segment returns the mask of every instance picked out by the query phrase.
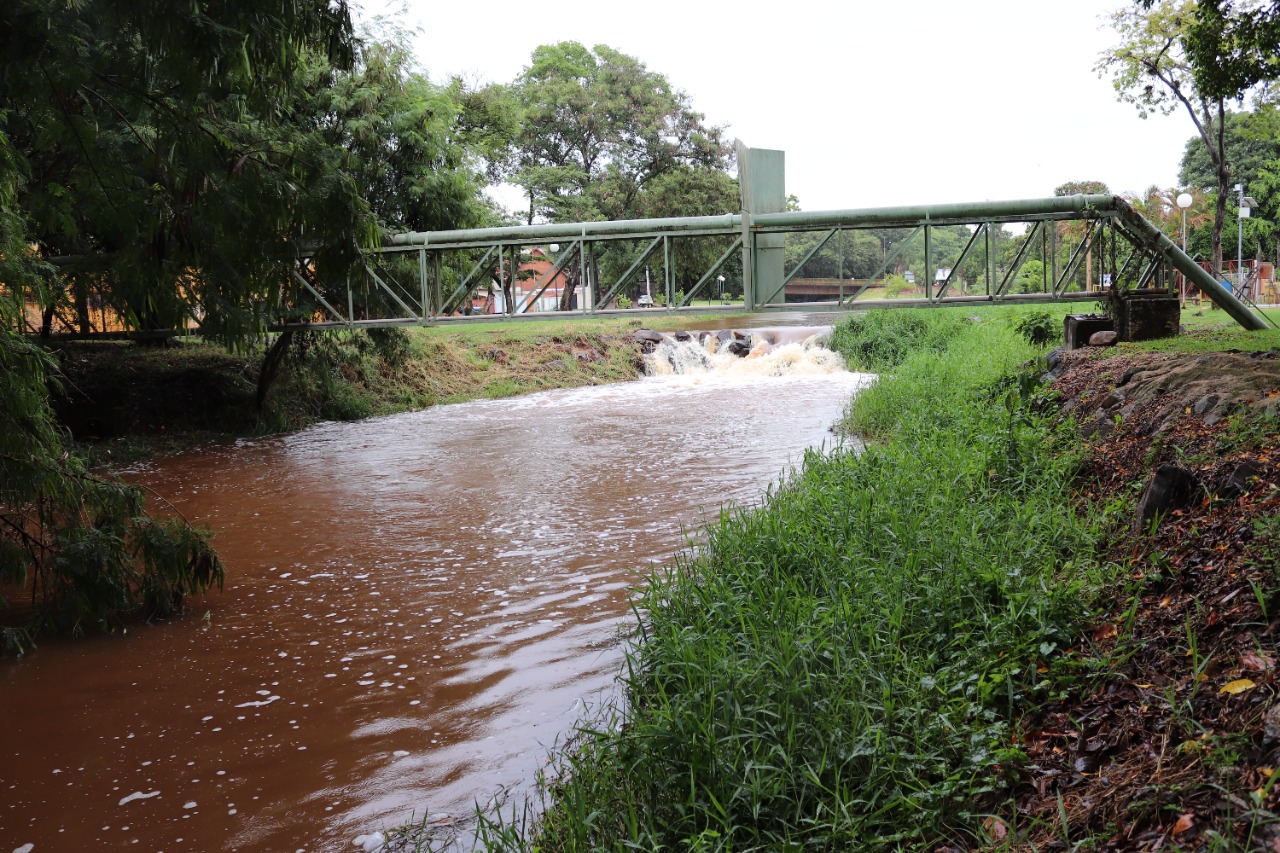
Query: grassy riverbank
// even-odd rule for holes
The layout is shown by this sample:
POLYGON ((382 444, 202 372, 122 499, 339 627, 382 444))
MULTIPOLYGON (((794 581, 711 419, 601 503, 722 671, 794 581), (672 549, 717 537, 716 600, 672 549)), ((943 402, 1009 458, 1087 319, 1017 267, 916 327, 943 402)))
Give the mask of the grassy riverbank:
POLYGON ((856 849, 891 846, 915 848, 981 839, 985 813, 1004 793, 1021 758, 1009 735, 1023 705, 1047 698, 1046 662, 1072 638, 1084 595, 1113 579, 1093 558, 1093 533, 1070 509, 1071 455, 1032 403, 1022 365, 1036 354, 1004 321, 967 322, 957 314, 909 315, 937 345, 917 350, 852 404, 848 426, 877 438, 864 454, 813 455, 760 509, 724 515, 709 531, 706 548, 651 576, 639 603, 640 635, 625 672, 626 707, 579 736, 546 783, 547 807, 541 820, 484 827, 494 848, 558 850, 631 849, 705 850, 856 849))

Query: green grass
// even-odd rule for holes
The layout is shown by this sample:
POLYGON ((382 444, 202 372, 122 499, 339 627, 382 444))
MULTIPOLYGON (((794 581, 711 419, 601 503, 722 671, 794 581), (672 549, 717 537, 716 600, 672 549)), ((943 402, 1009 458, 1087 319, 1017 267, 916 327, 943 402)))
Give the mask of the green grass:
MULTIPOLYGON (((1226 349, 1236 349, 1244 351, 1263 351, 1280 346, 1280 329, 1273 328, 1263 331, 1244 330, 1239 324, 1223 311, 1207 308, 1207 302, 1204 308, 1189 307, 1183 310, 1181 322, 1185 331, 1179 337, 1119 345, 1122 351, 1182 353, 1220 351, 1226 349)), ((1280 324, 1280 309, 1266 309, 1263 313, 1274 321, 1280 324)))
POLYGON ((440 337, 450 338, 461 342, 482 343, 492 340, 495 335, 503 335, 522 340, 530 340, 546 336, 571 336, 581 333, 608 334, 620 334, 637 329, 650 322, 646 317, 603 317, 590 319, 558 317, 543 319, 515 320, 498 320, 478 322, 444 322, 430 327, 409 327, 405 330, 411 335, 429 338, 440 337))
POLYGON ((707 530, 707 544, 651 575, 636 605, 639 632, 624 674, 627 702, 596 726, 584 725, 545 782, 545 813, 482 821, 481 832, 490 849, 653 850, 923 849, 980 839, 982 814, 1016 772, 1021 754, 1010 746, 1009 726, 1016 713, 1048 687, 1036 667, 1065 645, 1082 613, 1081 590, 1109 579, 1088 560, 1092 533, 1068 508, 1071 458, 1057 450, 1053 435, 1034 413, 1018 368, 1036 354, 1005 321, 951 323, 945 344, 915 353, 853 403, 850 423, 875 422, 880 441, 862 453, 812 454, 761 509, 726 513, 707 530))
POLYGON ((894 370, 909 354, 925 351, 935 353, 945 350, 964 322, 963 316, 955 311, 921 310, 881 310, 848 315, 834 325, 829 345, 844 354, 851 369, 874 372, 894 370))

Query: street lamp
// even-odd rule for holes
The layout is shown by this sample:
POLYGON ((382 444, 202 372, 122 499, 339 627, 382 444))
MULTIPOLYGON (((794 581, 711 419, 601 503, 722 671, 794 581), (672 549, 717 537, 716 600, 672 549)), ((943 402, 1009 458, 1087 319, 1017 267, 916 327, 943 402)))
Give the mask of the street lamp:
POLYGON ((1251 217, 1251 209, 1258 206, 1256 200, 1249 196, 1244 195, 1243 184, 1236 184, 1234 188, 1238 196, 1238 240, 1237 263, 1236 290, 1239 291, 1243 282, 1242 244, 1243 220, 1251 217))
MULTIPOLYGON (((1177 196, 1176 203, 1181 211, 1181 248, 1185 255, 1186 249, 1187 237, 1186 212, 1193 202, 1193 196, 1189 193, 1183 192, 1177 196)), ((1185 308, 1186 300, 1186 284, 1185 273, 1181 273, 1181 278, 1180 301, 1181 307, 1185 308)))
POLYGON ((719 297, 722 302, 724 298, 724 288, 725 276, 721 273, 717 278, 719 289, 719 297))

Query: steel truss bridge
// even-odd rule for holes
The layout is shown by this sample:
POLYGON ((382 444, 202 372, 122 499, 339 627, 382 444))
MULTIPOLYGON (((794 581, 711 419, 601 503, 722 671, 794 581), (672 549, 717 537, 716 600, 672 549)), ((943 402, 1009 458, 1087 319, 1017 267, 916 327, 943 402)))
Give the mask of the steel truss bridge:
POLYGON ((319 280, 308 258, 300 258, 293 272, 302 305, 316 312, 305 328, 359 328, 577 316, 638 316, 694 312, 846 311, 863 308, 1089 301, 1132 289, 1193 285, 1247 329, 1267 328, 1265 319, 1212 277, 1122 198, 1109 195, 1083 195, 1023 200, 811 212, 752 212, 751 193, 744 182, 743 212, 717 216, 555 224, 396 234, 386 238, 381 248, 364 256, 364 274, 337 286, 319 280), (908 232, 883 250, 880 271, 869 279, 845 281, 842 271, 830 299, 788 303, 787 293, 825 244, 844 232, 908 232), (924 264, 920 296, 895 299, 871 298, 874 287, 910 253, 924 264), (737 305, 693 305, 723 285, 723 275, 744 295, 737 305), (659 307, 619 308, 619 297, 647 283, 659 307), (997 265, 997 241, 1007 241, 1011 224, 1025 230, 1013 260, 997 265), (806 235, 807 252, 789 266, 785 259, 788 235, 806 235), (1039 280, 1028 283, 1019 273, 1029 260, 1041 261, 1039 280), (952 248, 943 257, 934 234, 949 228, 952 248), (564 310, 549 305, 568 286, 574 291, 564 310), (677 276, 677 264, 692 257, 699 265, 677 276), (957 254, 954 248, 957 233, 967 240, 957 254), (488 314, 474 303, 487 299, 488 314))

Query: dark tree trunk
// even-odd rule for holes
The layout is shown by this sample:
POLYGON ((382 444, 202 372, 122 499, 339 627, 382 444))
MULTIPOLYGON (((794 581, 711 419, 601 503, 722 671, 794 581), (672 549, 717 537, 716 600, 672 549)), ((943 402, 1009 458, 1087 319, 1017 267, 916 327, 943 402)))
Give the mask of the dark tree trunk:
POLYGON ((286 357, 289 347, 296 335, 296 329, 285 329, 279 336, 264 356, 259 376, 255 397, 255 410, 261 416, 271 385, 277 377, 286 357))
POLYGON ((576 264, 573 268, 565 270, 563 274, 565 284, 560 296, 559 307, 559 311, 569 311, 573 309, 573 302, 574 294, 579 284, 580 274, 580 269, 576 264))
POLYGON ((79 334, 88 336, 92 331, 92 326, 89 311, 88 297, 89 297, 87 284, 78 277, 74 284, 75 307, 79 334))
POLYGON ((1223 101, 1218 101, 1217 129, 1215 144, 1208 144, 1218 181, 1218 195, 1215 211, 1212 238, 1213 267, 1215 276, 1221 281, 1223 266, 1222 233, 1225 225, 1227 198, 1230 191, 1231 167, 1226 157, 1225 146, 1225 106, 1223 101))

